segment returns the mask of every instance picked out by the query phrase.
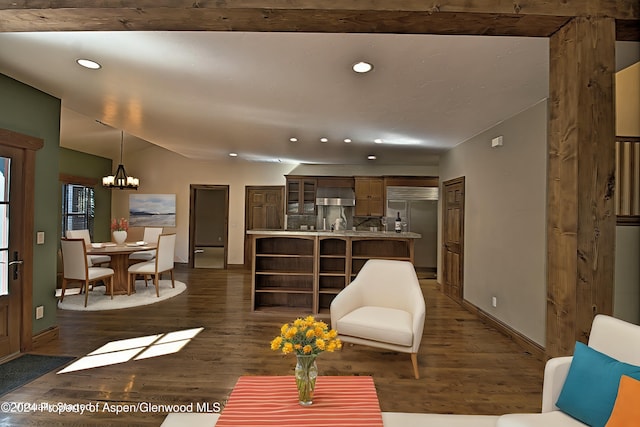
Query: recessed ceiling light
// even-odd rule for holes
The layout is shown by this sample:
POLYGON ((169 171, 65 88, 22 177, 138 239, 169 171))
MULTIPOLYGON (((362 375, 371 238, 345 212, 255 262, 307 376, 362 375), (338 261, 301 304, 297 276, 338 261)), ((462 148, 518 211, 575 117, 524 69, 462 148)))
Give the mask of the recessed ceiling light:
POLYGON ((292 136, 289 140, 291 141, 289 142, 297 142, 298 140, 297 138, 293 137, 292 136))
POLYGON ((367 158, 370 160, 375 160, 378 158, 374 155, 369 155, 367 158))
POLYGON ((347 138, 343 140, 345 141, 343 142, 347 143, 351 143, 352 141, 351 139, 347 138))
POLYGON ((373 65, 367 62, 366 62, 361 61, 353 65, 353 70, 357 73, 366 73, 372 70, 373 69, 373 65))
POLYGON ((232 157, 237 157, 238 155, 237 153, 233 152, 229 153, 229 156, 232 157))
POLYGON ((383 142, 383 140, 379 138, 378 138, 373 141, 377 144, 382 144, 383 142))
POLYGON ((323 143, 329 142, 328 141, 328 139, 324 137, 319 140, 323 143))
POLYGON ((101 65, 98 63, 94 61, 87 59, 77 59, 77 63, 82 66, 86 68, 95 70, 96 69, 100 69, 101 65))

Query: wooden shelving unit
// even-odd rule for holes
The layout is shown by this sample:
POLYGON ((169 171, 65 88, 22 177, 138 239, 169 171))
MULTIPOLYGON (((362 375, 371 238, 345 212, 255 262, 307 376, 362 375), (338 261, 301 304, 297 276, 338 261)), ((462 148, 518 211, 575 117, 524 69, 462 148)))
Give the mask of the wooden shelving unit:
POLYGON ((318 295, 318 305, 316 308, 316 313, 329 313, 330 305, 333 299, 349 282, 349 270, 350 266, 348 261, 350 254, 350 247, 346 238, 323 237, 319 237, 318 295))
POLYGON ((382 238, 323 235, 271 235, 267 234, 254 234, 254 249, 252 291, 252 310, 259 311, 291 312, 298 316, 310 314, 328 316, 331 303, 337 294, 346 287, 368 259, 395 259, 413 262, 413 239, 409 238, 387 236, 382 238))
POLYGON ((315 237, 269 237, 256 237, 254 244, 253 282, 252 302, 253 310, 270 309, 284 310, 289 309, 303 310, 310 313, 314 311, 315 301, 315 279, 316 275, 315 256, 315 237))

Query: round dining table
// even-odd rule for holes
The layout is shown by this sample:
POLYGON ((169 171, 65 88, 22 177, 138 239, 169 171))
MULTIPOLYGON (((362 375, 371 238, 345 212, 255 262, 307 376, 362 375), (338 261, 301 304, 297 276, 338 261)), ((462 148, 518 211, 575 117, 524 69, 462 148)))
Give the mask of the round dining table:
MULTIPOLYGON (((100 244, 92 244, 87 250, 87 255, 108 255, 111 257, 110 268, 114 269, 113 286, 114 295, 120 295, 127 294, 128 288, 128 277, 129 255, 135 252, 149 250, 157 249, 157 244, 145 243, 125 243, 121 244, 109 243, 102 243, 100 244)), ((135 292, 135 287, 132 287, 132 293, 135 292)), ((106 289, 107 293, 110 292, 110 289, 106 289)))

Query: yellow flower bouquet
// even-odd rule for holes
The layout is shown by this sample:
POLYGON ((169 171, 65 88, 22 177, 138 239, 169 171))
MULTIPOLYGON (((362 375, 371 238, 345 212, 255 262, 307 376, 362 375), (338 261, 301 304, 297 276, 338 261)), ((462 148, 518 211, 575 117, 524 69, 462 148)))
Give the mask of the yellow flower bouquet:
POLYGON ((324 351, 332 352, 342 347, 341 341, 337 337, 337 331, 331 328, 324 322, 315 320, 314 316, 308 316, 305 318, 298 318, 292 324, 286 323, 281 327, 280 334, 271 341, 271 349, 276 351, 279 350, 285 354, 295 353, 297 355, 317 355, 324 351))
POLYGON ((318 371, 315 359, 319 353, 326 351, 332 352, 343 347, 336 330, 332 329, 324 322, 315 320, 314 316, 308 316, 304 318, 298 318, 292 324, 287 323, 281 326, 280 334, 271 341, 271 350, 280 351, 284 354, 295 354, 297 358, 295 370, 295 376, 300 405, 307 406, 312 404, 313 394, 318 371))

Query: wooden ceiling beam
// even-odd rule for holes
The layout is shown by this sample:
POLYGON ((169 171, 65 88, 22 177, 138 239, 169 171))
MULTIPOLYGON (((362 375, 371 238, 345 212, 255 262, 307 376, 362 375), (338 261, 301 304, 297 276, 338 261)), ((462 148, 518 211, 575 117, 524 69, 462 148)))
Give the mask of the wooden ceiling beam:
POLYGON ((435 2, 412 0, 356 0, 337 2, 327 2, 323 0, 236 0, 232 2, 219 1, 215 2, 192 0, 111 0, 93 1, 94 5, 87 5, 88 1, 76 0, 21 0, 0 6, 0 31, 255 31, 369 33, 493 35, 549 37, 575 16, 600 16, 613 18, 620 23, 619 35, 625 40, 640 39, 640 6, 637 0, 558 0, 543 2, 531 0, 512 1, 500 0, 454 0, 435 2))
POLYGON ((215 10, 293 10, 311 12, 336 11, 340 12, 351 11, 404 12, 437 12, 536 15, 573 17, 582 16, 594 16, 611 17, 615 19, 639 19, 640 7, 636 0, 552 0, 542 2, 538 0, 446 0, 435 1, 415 0, 344 0, 340 2, 328 2, 324 0, 235 0, 231 1, 183 0, 58 0, 16 0, 4 5, 0 4, 0 10, 39 10, 72 9, 82 14, 109 9, 129 9, 140 10, 160 8, 176 10, 186 9, 215 10))

